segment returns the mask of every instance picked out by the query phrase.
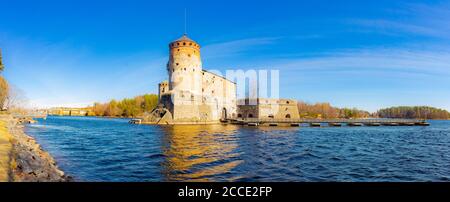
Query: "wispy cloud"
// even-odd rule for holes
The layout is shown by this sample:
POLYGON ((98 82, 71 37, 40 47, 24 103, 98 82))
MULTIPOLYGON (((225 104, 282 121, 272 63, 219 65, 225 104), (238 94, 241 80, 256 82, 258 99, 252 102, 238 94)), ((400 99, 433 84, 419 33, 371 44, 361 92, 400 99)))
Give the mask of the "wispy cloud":
POLYGON ((445 49, 421 50, 418 48, 372 48, 344 50, 326 53, 319 56, 300 59, 292 59, 284 61, 277 65, 290 70, 311 71, 324 72, 322 71, 338 72, 342 72, 350 70, 361 71, 392 71, 413 73, 432 76, 450 76, 450 50, 445 49))
POLYGON ((404 4, 403 7, 395 10, 390 10, 390 13, 396 13, 395 18, 390 17, 366 19, 352 19, 348 20, 349 23, 363 27, 386 33, 403 33, 442 38, 450 39, 450 3, 440 3, 432 5, 424 4, 404 4))
POLYGON ((217 58, 237 56, 242 54, 246 51, 248 51, 256 48, 262 46, 275 43, 280 37, 263 37, 261 38, 253 38, 236 40, 216 43, 204 46, 202 49, 203 59, 212 59, 217 58))

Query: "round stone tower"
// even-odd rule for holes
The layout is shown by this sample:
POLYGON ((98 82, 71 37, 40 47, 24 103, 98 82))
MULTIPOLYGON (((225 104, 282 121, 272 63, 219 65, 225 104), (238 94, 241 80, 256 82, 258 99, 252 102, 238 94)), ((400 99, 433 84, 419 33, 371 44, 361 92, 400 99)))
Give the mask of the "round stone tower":
POLYGON ((192 97, 201 94, 202 76, 201 78, 202 70, 202 65, 200 53, 200 45, 194 41, 190 39, 184 34, 182 37, 170 43, 169 46, 170 51, 168 65, 167 63, 167 68, 169 75, 169 90, 173 92, 182 92, 181 96, 192 97))

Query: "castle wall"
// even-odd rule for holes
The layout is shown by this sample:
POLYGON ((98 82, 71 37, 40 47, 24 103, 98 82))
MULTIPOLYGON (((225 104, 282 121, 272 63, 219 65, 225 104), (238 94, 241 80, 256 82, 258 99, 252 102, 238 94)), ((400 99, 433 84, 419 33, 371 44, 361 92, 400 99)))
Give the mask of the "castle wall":
POLYGON ((299 113, 297 103, 297 101, 288 99, 259 99, 259 105, 258 103, 259 109, 259 117, 264 119, 268 118, 281 119, 299 119, 299 113))
POLYGON ((300 119, 297 105, 297 101, 288 99, 272 99, 258 98, 255 104, 251 105, 248 100, 243 101, 244 105, 238 105, 238 114, 239 118, 248 118, 271 119, 300 119))
POLYGON ((223 77, 207 71, 203 70, 202 75, 202 104, 210 105, 213 120, 219 120, 222 118, 235 118, 237 113, 236 100, 236 84, 230 81, 223 77))

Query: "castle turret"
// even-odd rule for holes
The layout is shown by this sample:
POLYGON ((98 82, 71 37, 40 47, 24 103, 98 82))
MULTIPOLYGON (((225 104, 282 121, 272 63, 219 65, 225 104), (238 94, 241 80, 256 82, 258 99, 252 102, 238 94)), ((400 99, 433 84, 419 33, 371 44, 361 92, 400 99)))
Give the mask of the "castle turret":
POLYGON ((167 68, 169 75, 169 90, 175 92, 182 92, 188 94, 193 97, 193 96, 201 94, 202 77, 201 76, 202 69, 202 65, 200 53, 200 45, 194 41, 190 39, 184 34, 182 37, 174 41, 169 44, 170 53, 167 68))

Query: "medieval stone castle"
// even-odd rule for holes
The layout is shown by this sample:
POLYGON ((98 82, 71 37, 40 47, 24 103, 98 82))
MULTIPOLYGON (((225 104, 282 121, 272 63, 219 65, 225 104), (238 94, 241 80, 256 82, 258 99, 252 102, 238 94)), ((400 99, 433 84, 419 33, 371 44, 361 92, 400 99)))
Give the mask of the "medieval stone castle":
POLYGON ((217 123, 229 120, 252 118, 292 119, 299 118, 296 100, 258 98, 255 102, 250 105, 249 99, 237 100, 236 83, 222 76, 207 71, 202 68, 202 63, 200 49, 200 45, 185 35, 169 44, 169 60, 167 64, 167 69, 169 80, 159 83, 159 103, 156 109, 145 116, 143 120, 145 123, 160 124, 204 124, 217 123))

